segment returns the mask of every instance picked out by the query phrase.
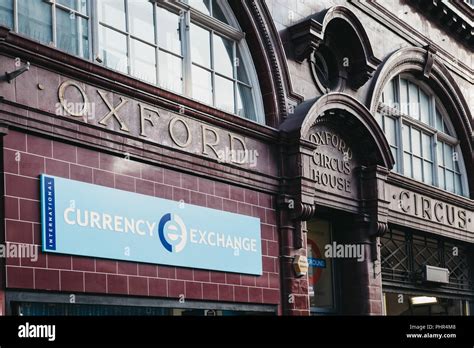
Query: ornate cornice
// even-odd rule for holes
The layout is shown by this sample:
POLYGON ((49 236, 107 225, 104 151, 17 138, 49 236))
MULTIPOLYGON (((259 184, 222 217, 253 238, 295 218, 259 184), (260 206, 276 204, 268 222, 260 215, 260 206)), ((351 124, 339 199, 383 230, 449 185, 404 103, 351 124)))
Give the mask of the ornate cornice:
POLYGON ((440 56, 442 56, 444 64, 448 66, 451 71, 467 81, 473 83, 474 79, 473 69, 464 62, 459 60, 453 54, 437 44, 432 40, 415 29, 408 23, 386 9, 383 5, 384 1, 368 1, 348 0, 351 4, 384 25, 388 29, 395 33, 413 46, 422 47, 429 45, 435 48, 440 56))
POLYGON ((268 30, 271 36, 273 44, 272 44, 276 54, 276 57, 280 64, 280 71, 286 90, 287 96, 297 102, 300 102, 304 100, 303 96, 299 94, 294 90, 287 63, 287 59, 281 38, 269 9, 265 1, 261 1, 260 5, 265 18, 268 24, 268 30))
POLYGON ((262 38, 270 63, 271 70, 277 94, 277 97, 280 115, 286 118, 287 112, 285 95, 283 89, 281 76, 274 48, 268 31, 265 22, 257 4, 256 0, 249 0, 250 9, 253 16, 256 22, 257 28, 262 38))
POLYGON ((322 32, 322 24, 310 17, 308 20, 298 23, 289 28, 289 30, 294 47, 295 59, 299 63, 301 63, 311 55, 311 53, 317 50, 320 44, 324 38, 322 32))
POLYGON ((443 27, 447 33, 452 35, 458 39, 463 44, 471 48, 474 48, 474 38, 473 15, 474 11, 466 4, 464 4, 462 0, 451 1, 435 0, 428 1, 424 0, 408 0, 408 2, 418 8, 424 15, 429 17, 435 21, 443 27), (465 15, 461 15, 454 9, 456 8, 465 13, 465 15))

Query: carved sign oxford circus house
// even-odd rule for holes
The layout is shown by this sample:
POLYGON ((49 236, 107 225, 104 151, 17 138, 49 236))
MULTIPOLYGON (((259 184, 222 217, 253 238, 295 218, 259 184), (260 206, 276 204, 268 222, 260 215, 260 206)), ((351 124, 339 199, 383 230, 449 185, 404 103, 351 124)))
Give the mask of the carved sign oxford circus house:
POLYGON ((311 155, 306 158, 306 162, 304 176, 314 181, 317 189, 324 191, 347 196, 357 196, 357 187, 354 175, 355 161, 352 149, 343 136, 335 129, 326 125, 319 125, 314 127, 309 136, 309 141, 317 146, 311 155))

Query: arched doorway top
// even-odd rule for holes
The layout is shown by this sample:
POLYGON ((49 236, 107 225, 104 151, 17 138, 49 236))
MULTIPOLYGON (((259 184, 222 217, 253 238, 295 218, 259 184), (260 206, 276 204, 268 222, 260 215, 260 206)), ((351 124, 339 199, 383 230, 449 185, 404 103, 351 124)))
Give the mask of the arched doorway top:
POLYGON ((308 140, 311 129, 324 114, 327 119, 336 118, 342 115, 351 119, 354 124, 354 132, 357 132, 357 136, 361 136, 370 144, 372 153, 374 154, 373 158, 368 159, 368 163, 380 165, 388 169, 392 169, 394 165, 394 159, 389 145, 383 132, 378 125, 375 119, 366 107, 354 98, 344 93, 330 93, 320 97, 306 101, 299 105, 294 111, 293 115, 286 120, 279 129, 290 137, 298 137, 303 140, 308 140))

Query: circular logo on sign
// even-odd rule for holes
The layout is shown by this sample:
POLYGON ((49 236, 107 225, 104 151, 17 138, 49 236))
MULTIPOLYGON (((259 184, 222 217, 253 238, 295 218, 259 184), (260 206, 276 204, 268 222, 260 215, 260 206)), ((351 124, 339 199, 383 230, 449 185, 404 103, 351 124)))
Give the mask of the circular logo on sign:
POLYGON ((169 252, 178 252, 182 251, 185 246, 187 242, 187 234, 186 227, 182 219, 178 215, 174 214, 166 213, 161 219, 159 223, 158 230, 159 237, 161 242, 165 249, 169 252))

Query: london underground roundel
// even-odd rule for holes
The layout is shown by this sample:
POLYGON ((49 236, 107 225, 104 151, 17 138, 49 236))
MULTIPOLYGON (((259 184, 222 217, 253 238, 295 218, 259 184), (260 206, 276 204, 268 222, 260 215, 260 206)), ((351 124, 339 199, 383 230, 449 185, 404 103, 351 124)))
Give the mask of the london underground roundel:
POLYGON ((313 272, 309 272, 308 277, 309 284, 316 285, 320 278, 324 267, 321 266, 321 262, 322 263, 326 264, 322 258, 322 255, 319 248, 316 243, 312 240, 308 238, 307 243, 311 246, 312 254, 309 259, 309 264, 312 271, 313 272))

